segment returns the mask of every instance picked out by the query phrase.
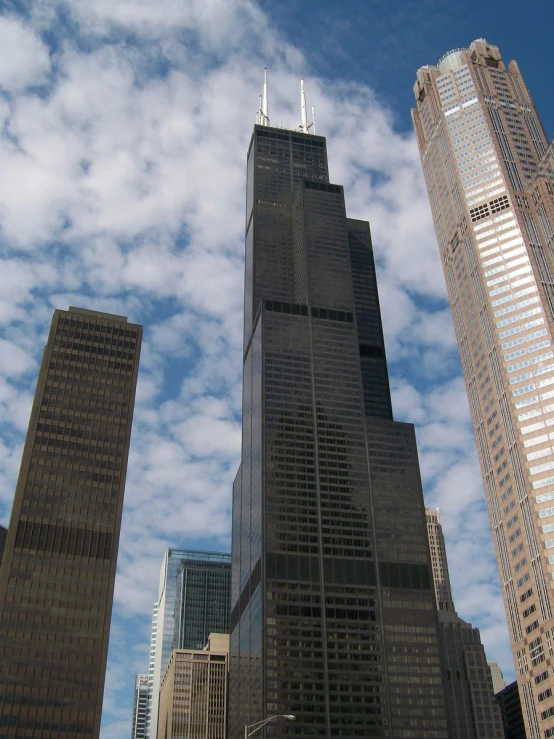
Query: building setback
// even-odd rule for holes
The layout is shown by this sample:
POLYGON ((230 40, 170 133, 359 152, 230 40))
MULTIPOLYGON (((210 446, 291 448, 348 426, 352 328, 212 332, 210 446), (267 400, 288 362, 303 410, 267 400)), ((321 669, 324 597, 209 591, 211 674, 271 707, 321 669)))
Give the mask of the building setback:
POLYGON ((468 47, 447 53, 437 65, 420 68, 414 88, 417 105, 413 116, 457 337, 482 472, 518 682, 522 696, 528 738, 545 739, 554 735, 554 677, 550 661, 554 656, 553 581, 554 565, 554 457, 550 427, 554 422, 554 350, 553 346, 554 288, 554 156, 516 62, 506 66, 497 47, 480 38, 468 47))
POLYGON ((343 187, 329 182, 325 138, 256 124, 249 149, 247 167, 242 461, 233 488, 231 655, 229 711, 229 738, 241 739, 245 726, 272 714, 294 714, 297 721, 274 721, 266 732, 273 737, 292 736, 349 737, 447 737, 447 726, 439 656, 439 641, 414 426, 393 421, 369 223, 346 218, 343 187))
POLYGON ((120 316, 72 308, 55 311, 41 366, 17 484, 0 577, 0 736, 21 739, 48 735, 49 739, 95 739, 99 733, 115 573, 142 329, 120 316))
POLYGON ((226 739, 229 634, 211 634, 205 650, 173 650, 161 685, 158 733, 159 739, 173 739, 173 737, 187 737, 187 739, 226 739))
POLYGON ((150 661, 154 663, 149 699, 150 708, 146 733, 147 737, 155 739, 158 717, 161 682, 174 649, 203 649, 211 633, 228 633, 230 617, 231 556, 227 554, 169 548, 165 554, 160 573, 159 599, 155 611, 155 635, 152 639, 150 661))
POLYGON ((434 511, 426 507, 427 526, 439 620, 441 644, 443 659, 443 678, 446 694, 449 729, 449 739, 505 739, 500 711, 494 696, 493 681, 481 640, 479 630, 463 620, 457 615, 452 597, 444 537, 438 508, 434 511))
POLYGON ((148 675, 144 674, 137 674, 135 685, 131 739, 145 739, 146 724, 148 700, 148 675))

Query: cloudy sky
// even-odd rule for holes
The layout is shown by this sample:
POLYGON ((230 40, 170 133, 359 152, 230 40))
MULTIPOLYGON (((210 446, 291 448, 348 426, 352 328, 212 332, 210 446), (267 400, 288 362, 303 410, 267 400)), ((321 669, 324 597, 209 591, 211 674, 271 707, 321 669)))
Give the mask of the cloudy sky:
POLYGON ((371 220, 396 418, 416 423, 426 500, 441 510, 458 613, 480 627, 489 659, 498 661, 510 679, 514 674, 469 414, 430 214, 409 116, 416 69, 481 36, 500 46, 506 58, 517 57, 550 137, 554 134, 554 107, 551 94, 553 4, 548 0, 534 0, 532 14, 523 3, 501 2, 458 4, 444 0, 359 0, 300 3, 295 0, 73 0, 3 1, 0 27, 0 522, 7 524, 42 349, 53 309, 74 305, 122 314, 146 326, 121 541, 101 739, 122 739, 129 734, 135 672, 147 670, 149 626, 163 552, 168 546, 226 551, 230 548, 230 493, 240 451, 240 397, 245 157, 265 65, 269 68, 272 124, 297 127, 299 77, 305 77, 309 104, 315 103, 319 134, 327 135, 331 180, 345 186, 349 216, 371 220))

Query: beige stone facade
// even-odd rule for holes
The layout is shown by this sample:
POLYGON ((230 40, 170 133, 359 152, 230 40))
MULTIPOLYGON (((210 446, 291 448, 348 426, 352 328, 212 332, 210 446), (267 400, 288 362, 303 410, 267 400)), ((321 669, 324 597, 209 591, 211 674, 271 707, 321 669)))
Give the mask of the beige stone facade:
POLYGON ((554 620, 552 611, 554 596, 554 258, 554 156, 516 62, 505 64, 497 47, 480 38, 467 48, 449 52, 435 65, 420 68, 414 89, 417 104, 413 118, 450 301, 476 438, 511 639, 527 734, 532 739, 554 737, 554 620))
POLYGON ((228 673, 229 636, 225 634, 211 634, 205 650, 174 650, 161 685, 158 730, 157 736, 161 739, 172 739, 185 736, 189 739, 225 739, 227 718, 226 713, 228 673))
POLYGON ((439 508, 433 511, 426 505, 426 511, 427 529, 431 554, 432 570, 438 611, 453 611, 455 610, 452 596, 444 536, 440 519, 439 508))

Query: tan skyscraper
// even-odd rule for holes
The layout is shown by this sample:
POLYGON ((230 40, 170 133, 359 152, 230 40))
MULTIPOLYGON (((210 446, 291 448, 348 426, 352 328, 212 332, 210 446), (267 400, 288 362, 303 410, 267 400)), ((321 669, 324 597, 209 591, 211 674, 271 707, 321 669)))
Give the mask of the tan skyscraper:
POLYGON ((0 737, 23 739, 98 739, 118 546, 142 329, 120 316, 72 308, 67 311, 55 311, 42 362, 24 449, 0 576, 0 737))
POLYGON ((163 679, 160 694, 159 722, 157 735, 162 739, 172 739, 176 737, 186 737, 190 739, 225 739, 227 719, 226 715, 229 651, 229 634, 210 634, 208 644, 203 650, 178 649, 173 651, 163 679))
POLYGON ((467 48, 449 52, 435 65, 420 68, 414 89, 417 105, 413 117, 452 310, 479 454, 528 738, 540 739, 554 736, 553 616, 554 584, 554 349, 553 345, 554 285, 554 151, 548 142, 516 62, 505 65, 498 48, 479 38, 467 48))

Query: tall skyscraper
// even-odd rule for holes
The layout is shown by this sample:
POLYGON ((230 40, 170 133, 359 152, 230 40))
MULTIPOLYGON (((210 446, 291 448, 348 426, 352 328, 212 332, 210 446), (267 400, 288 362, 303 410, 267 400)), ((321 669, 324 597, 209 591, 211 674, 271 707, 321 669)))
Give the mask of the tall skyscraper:
POLYGON ((12 738, 95 739, 99 732, 118 545, 142 330, 123 317, 76 308, 55 311, 41 366, 17 484, 0 577, 0 736, 12 738))
POLYGON ((343 187, 329 182, 325 138, 308 133, 255 125, 248 153, 247 170, 242 462, 233 489, 231 654, 229 737, 242 738, 245 726, 273 714, 295 714, 296 722, 271 722, 267 736, 372 737, 447 737, 447 727, 439 655, 439 639, 414 426, 393 421, 369 223, 346 218, 343 187))
POLYGON ((516 668, 529 739, 554 736, 554 674, 550 663, 554 653, 553 611, 554 532, 554 430, 554 349, 552 340, 554 313, 554 149, 548 143, 529 93, 515 61, 506 66, 497 47, 479 38, 466 49, 457 49, 445 55, 436 65, 420 68, 414 89, 417 105, 413 118, 441 256, 473 421, 516 668))
POLYGON ((499 704, 495 700, 493 682, 479 630, 460 618, 455 611, 450 582, 444 537, 438 508, 434 511, 426 507, 427 526, 431 555, 433 578, 438 611, 443 662, 443 680, 445 687, 450 739, 505 739, 499 704))
POLYGON ((131 739, 145 739, 146 735, 146 725, 148 698, 148 675, 144 674, 137 674, 135 683, 135 687, 132 724, 131 739))
POLYGON ((157 607, 155 644, 151 650, 150 660, 154 662, 150 701, 151 707, 146 736, 155 739, 158 722, 159 702, 161 683, 170 660, 173 649, 202 649, 207 642, 210 633, 229 633, 230 614, 231 556, 227 554, 169 548, 165 554, 160 573, 159 597, 157 607))

